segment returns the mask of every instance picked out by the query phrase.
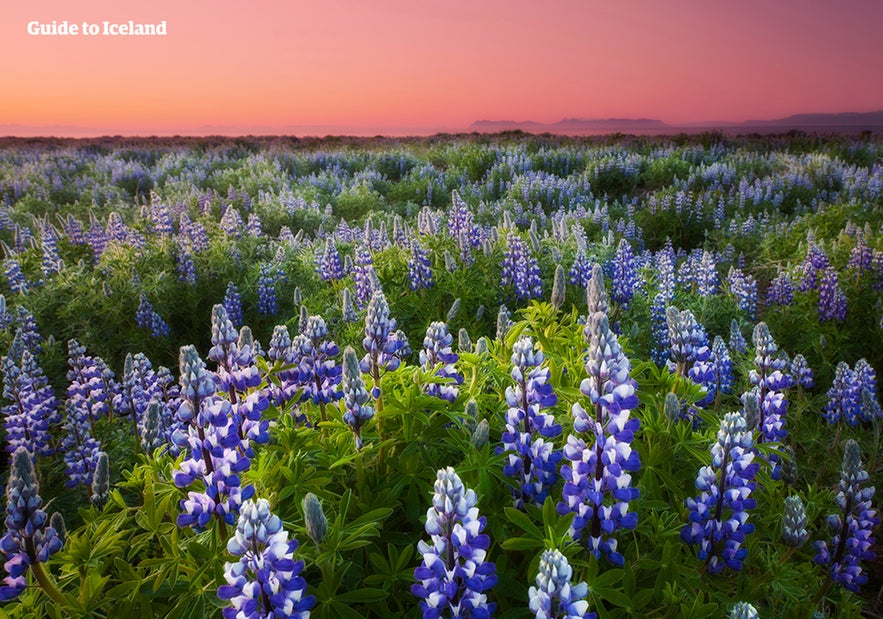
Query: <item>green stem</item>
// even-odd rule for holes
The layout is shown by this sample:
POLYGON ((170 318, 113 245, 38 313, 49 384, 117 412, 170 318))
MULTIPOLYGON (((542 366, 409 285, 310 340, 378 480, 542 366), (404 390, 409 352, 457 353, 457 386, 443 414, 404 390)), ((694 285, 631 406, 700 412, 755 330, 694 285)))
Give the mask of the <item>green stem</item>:
POLYGON ((41 563, 35 560, 36 556, 36 551, 32 539, 28 539, 26 543, 26 550, 28 555, 32 558, 31 563, 31 570, 35 578, 44 592, 54 601, 62 607, 68 607, 68 602, 64 595, 60 592, 50 578, 48 574, 44 571, 41 563))
MULTIPOLYGON (((320 413, 322 422, 326 422, 328 421, 327 417, 326 406, 325 402, 320 402, 319 405, 320 409, 320 413)), ((328 431, 327 427, 323 425, 322 430, 323 439, 327 440, 328 436, 328 431)))

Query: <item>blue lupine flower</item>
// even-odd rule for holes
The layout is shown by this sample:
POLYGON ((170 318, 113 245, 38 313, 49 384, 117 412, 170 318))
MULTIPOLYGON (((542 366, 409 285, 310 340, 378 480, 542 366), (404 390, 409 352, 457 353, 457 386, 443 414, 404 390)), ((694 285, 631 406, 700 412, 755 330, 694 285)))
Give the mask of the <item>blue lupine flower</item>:
POLYGON ((538 262, 529 252, 522 239, 514 231, 510 231, 507 236, 507 252, 504 258, 502 268, 502 287, 514 287, 516 299, 542 298, 542 284, 538 262))
POLYGON ((341 304, 342 318, 344 322, 355 322, 357 318, 351 295, 349 288, 344 288, 341 295, 341 304))
POLYGON ((227 543, 227 551, 239 559, 235 562, 225 562, 224 576, 227 583, 218 588, 218 597, 223 600, 229 600, 232 607, 226 607, 221 611, 225 619, 265 619, 274 618, 308 619, 316 598, 306 594, 307 584, 301 575, 304 566, 303 561, 295 561, 293 557, 299 543, 294 539, 289 540, 279 517, 271 513, 268 501, 264 498, 256 501, 247 500, 242 505, 235 533, 227 543))
POLYGON ((246 226, 246 233, 253 238, 259 238, 263 236, 262 225, 259 216, 254 213, 249 213, 246 226))
POLYGON ((333 281, 341 279, 344 275, 344 270, 342 260, 340 254, 337 249, 333 237, 326 237, 324 252, 319 260, 317 269, 322 280, 325 281, 333 281))
POLYGON ((343 394, 339 387, 342 377, 342 367, 337 365, 333 359, 339 354, 339 349, 333 340, 328 339, 329 333, 324 319, 318 315, 308 317, 299 349, 299 364, 304 397, 309 399, 315 404, 328 404, 341 398, 343 394))
POLYGON ((745 602, 737 602, 731 610, 729 619, 759 619, 759 615, 755 607, 749 603, 745 602))
POLYGON ((117 387, 111 371, 106 377, 102 371, 106 366, 100 358, 94 358, 85 354, 86 348, 78 343, 74 338, 68 341, 69 356, 68 361, 69 369, 66 376, 69 382, 67 389, 67 400, 81 410, 88 418, 97 419, 108 413, 117 387))
POLYGON ((139 297, 139 304, 135 318, 138 327, 150 329, 152 337, 165 337, 169 336, 171 331, 169 326, 159 314, 154 310, 147 297, 146 293, 142 291, 139 297))
POLYGON ((663 292, 660 292, 655 295, 650 307, 650 312, 653 346, 651 353, 651 358, 657 366, 664 366, 669 357, 671 345, 669 339, 669 334, 666 317, 666 306, 669 301, 663 292))
POLYGON ((797 496, 790 496, 785 498, 783 518, 783 528, 782 532, 783 538, 788 545, 798 547, 804 544, 810 536, 806 529, 807 517, 802 500, 797 496))
POLYGON ((424 390, 427 394, 453 403, 458 395, 458 389, 456 385, 462 384, 464 378, 457 371, 455 365, 460 357, 450 349, 454 337, 449 333, 446 323, 440 321, 431 323, 427 330, 423 343, 424 348, 419 355, 420 363, 425 371, 435 371, 435 376, 453 381, 442 384, 438 383, 429 383, 424 386, 424 390))
POLYGON ((41 232, 42 264, 41 265, 43 276, 47 278, 59 272, 64 266, 63 262, 59 256, 57 242, 54 230, 51 225, 43 224, 41 232))
POLYGON ((714 394, 718 393, 727 394, 732 393, 734 379, 733 374, 733 364, 726 345, 720 336, 716 336, 711 349, 711 361, 712 371, 714 375, 714 394))
POLYGON ((731 266, 728 278, 728 282, 730 287, 730 291, 736 298, 739 309, 745 311, 752 320, 756 318, 757 292, 757 282, 751 275, 743 273, 740 269, 731 266))
POLYGON ((690 511, 690 524, 684 526, 680 536, 685 543, 698 545, 698 558, 706 563, 709 573, 718 573, 726 567, 735 570, 741 570, 743 561, 747 554, 747 549, 743 546, 746 535, 753 531, 754 525, 747 522, 749 510, 756 506, 756 501, 750 495, 756 486, 752 480, 760 465, 754 461, 755 454, 751 432, 746 430, 745 419, 740 411, 726 414, 720 425, 716 442, 711 448, 712 464, 701 468, 695 483, 700 494, 694 498, 687 499, 686 504, 690 511))
POLYGON ((707 297, 713 295, 717 292, 719 281, 716 265, 717 260, 713 252, 705 250, 702 254, 700 262, 694 275, 697 285, 697 291, 699 295, 707 297))
POLYGON ((846 363, 841 361, 836 367, 832 386, 827 393, 828 402, 821 413, 831 425, 844 421, 851 426, 857 425, 861 417, 861 385, 856 379, 855 373, 846 363))
POLYGON ((233 239, 237 239, 241 238, 244 225, 242 218, 238 210, 230 203, 225 210, 220 221, 221 230, 233 239))
POLYGON ((418 543, 418 551, 422 556, 422 563, 414 572, 415 583, 410 589, 419 600, 424 619, 434 619, 440 617, 468 617, 476 619, 485 619, 492 616, 497 604, 487 602, 487 593, 497 582, 495 564, 486 561, 490 540, 483 532, 486 525, 486 518, 479 515, 476 492, 466 488, 452 467, 438 470, 431 507, 427 510, 425 529, 430 537, 429 543, 422 540, 418 543))
POLYGON ((589 605, 585 598, 588 592, 588 586, 584 581, 575 585, 571 583, 573 571, 566 557, 557 550, 545 550, 540 560, 539 569, 536 579, 536 586, 529 587, 529 608, 537 619, 595 619, 597 614, 588 612, 589 605))
POLYGON ((630 411, 637 407, 636 384, 629 376, 630 364, 609 325, 605 314, 596 311, 585 330, 589 345, 586 368, 588 376, 580 385, 580 390, 592 404, 588 413, 579 402, 573 404, 574 431, 581 434, 590 432, 594 433, 594 445, 589 445, 581 436, 569 435, 564 450, 564 458, 569 461, 560 468, 564 479, 563 500, 556 505, 559 514, 576 513, 570 532, 575 539, 581 540, 590 552, 598 558, 602 553, 616 565, 622 565, 625 559, 617 550, 617 541, 614 535, 617 529, 633 530, 637 523, 637 513, 628 511, 628 503, 639 496, 639 490, 631 486, 631 474, 640 468, 639 453, 630 447, 640 423, 638 419, 630 417, 630 411))
POLYGON ((370 396, 366 390, 362 377, 357 356, 354 350, 348 346, 344 351, 344 357, 342 385, 344 408, 343 421, 349 425, 354 435, 357 450, 361 449, 363 445, 361 431, 365 423, 374 416, 374 408, 367 404, 370 396))
POLYGON ((745 353, 747 350, 747 343, 742 334, 739 326, 736 320, 732 319, 730 326, 730 333, 729 348, 734 351, 740 353, 745 353))
POLYGON ((668 304, 674 298, 675 288, 675 255, 672 246, 671 241, 667 240, 666 244, 663 249, 656 253, 654 257, 655 266, 657 273, 656 281, 660 293, 662 293, 668 304))
POLYGON ((613 264, 613 272, 611 280, 612 299, 621 305, 624 309, 628 309, 631 300, 640 282, 631 246, 624 237, 618 245, 613 264))
POLYGON ((448 214, 448 231, 451 237, 458 240, 463 236, 468 244, 476 248, 480 243, 481 239, 473 221, 473 216, 466 202, 462 200, 456 189, 452 193, 452 204, 448 214))
POLYGON ((90 487, 97 462, 97 455, 101 447, 100 443, 91 435, 90 421, 85 408, 76 405, 73 400, 69 399, 65 401, 65 418, 63 424, 64 430, 60 446, 63 453, 66 470, 69 479, 66 483, 67 488, 79 485, 90 487))
POLYGON ((374 380, 373 397, 377 398, 380 394, 380 370, 393 371, 399 367, 403 343, 396 335, 396 320, 390 317, 390 310, 382 290, 375 290, 368 306, 365 321, 365 336, 362 343, 366 353, 360 363, 361 371, 372 376, 374 380))
POLYGON ((431 267, 430 261, 425 250, 420 244, 418 240, 414 239, 411 243, 411 256, 408 262, 408 268, 409 286, 411 290, 417 290, 423 288, 431 288, 434 284, 433 273, 431 267))
POLYGON ((817 289, 819 286, 819 280, 817 271, 829 269, 830 263, 828 257, 824 250, 814 242, 810 242, 807 250, 807 254, 800 268, 803 275, 798 285, 798 290, 804 292, 817 289))
POLYGON ((850 591, 858 592, 860 587, 869 580, 861 565, 862 561, 873 561, 875 557, 873 530, 880 522, 871 503, 875 490, 874 486, 861 487, 870 479, 862 465, 859 446, 854 440, 850 439, 845 446, 839 493, 836 498, 840 513, 828 516, 827 523, 834 533, 830 550, 826 541, 816 541, 813 546, 817 553, 813 560, 818 564, 830 566, 830 578, 850 591))
POLYGON ((234 328, 238 328, 242 326, 243 322, 243 317, 242 300, 240 295, 238 289, 233 282, 228 282, 223 303, 225 309, 228 317, 234 328))
POLYGON ((859 415, 862 421, 870 422, 881 415, 881 408, 877 399, 877 384, 876 373, 873 367, 868 363, 866 359, 862 358, 857 361, 853 369, 856 386, 859 392, 860 406, 859 415))
POLYGON ((7 258, 4 262, 4 272, 10 288, 13 293, 21 294, 25 294, 31 286, 21 269, 21 266, 16 258, 7 258))
POLYGON ((353 275, 355 291, 355 301, 359 308, 365 307, 371 299, 375 288, 374 283, 374 274, 373 259, 370 250, 362 245, 357 245, 355 249, 355 256, 353 270, 353 275))
POLYGON ((179 281, 193 287, 197 281, 197 277, 195 265, 191 252, 184 244, 180 242, 176 244, 175 257, 175 266, 177 275, 179 281))
POLYGON ((819 301, 818 310, 820 323, 830 320, 841 321, 846 320, 847 310, 847 299, 840 286, 837 271, 832 268, 827 268, 821 280, 819 288, 819 301))
POLYGON ((274 268, 270 265, 262 265, 260 269, 260 275, 257 284, 258 306, 258 311, 261 315, 270 316, 275 316, 278 312, 278 301, 276 289, 276 284, 281 278, 280 271, 274 268))
POLYGON ((582 289, 586 288, 592 276, 593 262, 589 259, 585 249, 577 251, 574 261, 568 273, 568 279, 569 283, 582 289))
POLYGON ((767 293, 766 303, 770 306, 788 306, 793 303, 794 295, 793 285, 789 276, 786 272, 781 272, 770 283, 767 293))
POLYGON ((32 456, 24 447, 19 447, 13 454, 11 470, 7 485, 6 532, 0 541, 0 552, 6 559, 4 566, 8 574, 0 588, 0 601, 7 601, 15 598, 23 592, 27 586, 26 573, 29 566, 38 563, 45 563, 51 555, 61 549, 62 541, 57 535, 55 529, 47 525, 47 515, 42 509, 42 500, 39 494, 39 486, 32 460, 32 456))
POLYGON ((798 354, 792 359, 789 372, 800 389, 810 389, 815 386, 814 379, 814 375, 812 370, 808 365, 805 358, 802 354, 798 354))
POLYGON ((544 359, 543 351, 535 350, 530 336, 523 336, 513 345, 511 378, 515 384, 506 388, 507 411, 506 416, 506 429, 502 436, 502 451, 508 455, 504 467, 504 474, 508 477, 514 477, 518 487, 512 490, 516 507, 522 509, 526 503, 542 505, 558 478, 558 465, 562 458, 561 452, 555 450, 552 440, 561 434, 561 425, 556 423, 553 415, 541 411, 556 405, 558 400, 549 381, 550 369, 542 366, 544 359))
POLYGON ((13 453, 22 446, 32 457, 53 455, 54 451, 48 426, 56 420, 57 415, 56 410, 57 402, 50 387, 44 383, 45 379, 29 350, 24 350, 21 357, 20 368, 11 356, 5 356, 0 360, 4 381, 3 395, 10 403, 1 408, 4 418, 4 427, 6 434, 6 448, 9 453, 13 453))
POLYGON ((230 402, 215 396, 216 384, 193 346, 183 346, 180 355, 181 403, 177 413, 181 426, 172 433, 172 442, 185 452, 185 458, 173 475, 175 485, 184 489, 199 479, 204 488, 202 492, 190 491, 187 499, 181 501, 182 514, 178 515, 178 526, 192 526, 198 529, 204 528, 214 516, 230 525, 235 523, 240 504, 254 495, 253 485, 241 487, 239 474, 248 469, 250 462, 245 453, 249 448, 247 439, 240 439, 239 430, 233 419, 233 412, 230 402))

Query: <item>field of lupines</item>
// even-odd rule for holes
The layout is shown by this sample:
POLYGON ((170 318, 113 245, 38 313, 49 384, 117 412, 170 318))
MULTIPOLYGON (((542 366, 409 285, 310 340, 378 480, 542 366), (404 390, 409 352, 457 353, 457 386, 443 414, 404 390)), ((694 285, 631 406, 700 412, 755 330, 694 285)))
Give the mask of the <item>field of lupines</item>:
POLYGON ((0 233, 4 254, 0 304, 6 509, 0 617, 771 617, 880 617, 883 576, 874 488, 881 480, 880 409, 875 369, 883 365, 883 144, 871 138, 551 138, 514 135, 396 140, 204 140, 6 141, 0 149, 0 233))

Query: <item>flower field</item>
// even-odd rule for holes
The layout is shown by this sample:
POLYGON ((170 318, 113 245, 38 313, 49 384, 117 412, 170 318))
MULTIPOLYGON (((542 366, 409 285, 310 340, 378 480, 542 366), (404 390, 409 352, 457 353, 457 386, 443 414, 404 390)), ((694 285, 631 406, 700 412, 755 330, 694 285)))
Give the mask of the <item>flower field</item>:
POLYGON ((759 617, 883 617, 883 562, 880 549, 881 409, 876 371, 883 366, 883 145, 874 137, 748 136, 566 138, 514 133, 424 138, 4 140, 0 146, 0 229, 4 277, 0 278, 0 365, 6 499, 0 617, 469 617, 759 617))

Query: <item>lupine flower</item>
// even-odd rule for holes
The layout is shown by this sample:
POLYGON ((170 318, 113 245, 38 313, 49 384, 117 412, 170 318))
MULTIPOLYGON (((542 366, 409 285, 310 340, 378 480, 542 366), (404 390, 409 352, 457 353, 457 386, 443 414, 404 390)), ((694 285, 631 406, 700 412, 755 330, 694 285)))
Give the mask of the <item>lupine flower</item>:
POLYGON ((324 253, 321 258, 317 269, 323 281, 335 281, 343 278, 344 274, 344 269, 340 254, 337 249, 333 239, 331 236, 326 238, 324 253))
POLYGON ((716 336, 711 349, 711 365, 714 376, 714 394, 721 393, 725 394, 732 393, 734 379, 733 374, 733 365, 726 345, 720 336, 716 336))
POLYGON ((365 336, 362 343, 366 353, 360 363, 361 371, 371 375, 375 383, 372 391, 375 398, 379 396, 379 388, 380 370, 393 371, 399 367, 401 351, 403 346, 402 341, 396 337, 396 320, 390 317, 390 310, 382 290, 376 290, 373 294, 367 310, 365 321, 365 336))
POLYGON ((55 233, 51 225, 43 225, 41 232, 42 261, 41 268, 44 277, 48 278, 63 269, 64 265, 59 255, 55 233))
POLYGON ((422 563, 414 572, 415 583, 410 590, 419 600, 424 619, 434 619, 438 617, 466 617, 484 619, 492 616, 496 605, 488 602, 486 593, 497 583, 495 564, 486 561, 490 540, 483 532, 486 525, 486 518, 479 515, 476 492, 466 488, 452 467, 437 471, 432 504, 427 513, 425 528, 430 537, 429 543, 422 540, 418 543, 418 551, 422 556, 422 563))
POLYGON ((43 377, 30 351, 24 350, 21 356, 21 368, 16 364, 12 357, 6 356, 0 360, 4 381, 3 397, 11 403, 0 408, 4 417, 4 427, 6 435, 6 448, 9 453, 13 453, 22 446, 32 457, 53 455, 53 451, 49 427, 56 417, 55 407, 57 403, 51 392, 51 388, 42 384, 43 377))
POLYGON ((171 332, 170 328, 161 316, 154 310, 147 297, 146 293, 142 291, 139 298, 139 304, 135 318, 138 327, 150 329, 151 337, 168 337, 171 332))
POLYGON ((371 299, 375 288, 373 274, 374 274, 373 259, 369 249, 358 244, 355 249, 355 256, 353 270, 353 275, 355 290, 355 301, 359 308, 365 307, 371 299))
POLYGON ((850 591, 858 592, 860 587, 869 580, 861 565, 862 561, 873 561, 875 557, 873 530, 880 523, 875 511, 872 507, 871 500, 875 492, 874 486, 861 487, 870 478, 862 465, 859 446, 852 438, 846 442, 838 496, 835 498, 841 512, 829 516, 827 521, 834 534, 830 550, 826 541, 816 541, 813 546, 817 553, 813 560, 819 565, 830 565, 830 578, 850 591))
POLYGON ((109 467, 107 454, 100 450, 97 454, 95 469, 91 485, 92 494, 90 498, 91 503, 100 509, 107 502, 109 489, 109 467))
POLYGON ((280 279, 279 270, 274 268, 270 265, 262 265, 260 269, 260 275, 257 284, 258 306, 258 311, 261 315, 270 316, 275 316, 278 312, 278 299, 275 286, 280 279))
POLYGON ((68 477, 66 487, 73 487, 78 485, 91 486, 101 444, 91 434, 89 418, 86 409, 76 405, 72 399, 66 399, 65 404, 65 418, 63 424, 64 430, 61 441, 60 448, 64 455, 64 460, 68 477))
POLYGON ((582 289, 586 288, 592 276, 593 263, 588 257, 584 249, 577 251, 574 261, 568 273, 568 279, 569 283, 582 289))
POLYGON ((423 288, 431 288, 434 284, 434 280, 430 262, 426 252, 417 239, 414 239, 411 243, 411 256, 408 262, 408 269, 409 285, 411 290, 417 290, 423 288))
POLYGON ((541 411, 557 404, 557 398, 549 381, 550 369, 542 366, 545 358, 541 350, 535 350, 530 336, 523 336, 513 345, 511 375, 514 385, 506 388, 506 429, 502 436, 502 452, 508 455, 504 465, 504 474, 515 479, 517 486, 513 491, 515 506, 521 510, 526 503, 542 505, 558 478, 558 466, 562 458, 561 452, 555 450, 552 440, 561 434, 561 425, 556 423, 553 415, 541 411))
POLYGON ((241 238, 244 225, 242 218, 238 210, 230 203, 225 210, 220 221, 221 230, 233 239, 237 239, 241 238))
POLYGON ((855 373, 846 363, 841 361, 837 364, 832 386, 827 393, 828 402, 821 413, 831 425, 844 421, 851 426, 857 425, 861 416, 860 383, 856 380, 855 373))
POLYGON ((742 335, 740 328, 736 320, 732 319, 730 326, 730 333, 729 348, 736 352, 743 353, 747 351, 747 343, 742 335))
POLYGON ((448 322, 453 322, 458 314, 460 309, 461 304, 461 300, 458 296, 453 302, 451 306, 448 311, 446 318, 448 322))
POLYGON ((449 381, 444 383, 428 383, 424 386, 424 390, 427 394, 453 403, 458 395, 458 389, 456 385, 462 384, 464 378, 457 371, 455 365, 460 357, 450 349, 453 338, 444 322, 433 322, 428 328, 423 342, 424 348, 419 355, 420 364, 426 372, 434 370, 434 375, 449 381))
POLYGON ((571 583, 573 571, 566 557, 557 550, 545 550, 540 560, 539 569, 536 579, 536 586, 531 586, 528 592, 529 598, 529 608, 537 619, 595 619, 598 615, 588 612, 588 602, 584 599, 589 591, 587 585, 584 581, 575 585, 571 583))
POLYGON ((228 318, 232 324, 234 328, 238 328, 242 326, 243 322, 243 317, 242 300, 240 295, 238 289, 233 282, 228 282, 224 298, 222 303, 227 313, 228 318))
POLYGON ((812 389, 815 385, 813 371, 808 365, 805 358, 802 354, 796 354, 791 362, 789 372, 796 383, 801 389, 812 389))
POLYGON ((793 302, 794 294, 793 285, 788 274, 784 272, 777 275, 770 283, 767 293, 766 303, 770 306, 790 306, 793 302))
POLYGON ((328 338, 329 334, 325 321, 320 315, 314 315, 307 319, 304 331, 304 339, 300 340, 299 357, 298 361, 304 398, 308 398, 315 404, 327 404, 337 400, 343 395, 339 387, 342 375, 342 367, 337 365, 333 359, 339 354, 339 349, 335 342, 328 338))
POLYGON ((248 500, 243 503, 235 532, 227 544, 227 551, 239 560, 225 563, 224 576, 227 583, 218 588, 218 597, 223 600, 229 600, 232 607, 226 607, 221 611, 225 619, 268 619, 275 618, 308 619, 316 600, 312 595, 306 595, 307 583, 300 575, 304 566, 303 561, 294 561, 293 554, 298 548, 297 540, 289 540, 279 517, 271 513, 268 501, 264 499, 248 500))
POLYGON ((13 293, 21 294, 25 294, 31 286, 21 269, 19 262, 16 258, 7 258, 4 262, 4 271, 9 287, 13 293))
POLYGON ((706 563, 709 573, 718 573, 726 567, 739 571, 748 551, 743 545, 745 536, 753 531, 754 525, 747 522, 749 510, 756 506, 756 500, 749 497, 755 486, 753 479, 759 467, 754 458, 752 433, 746 430, 745 418, 739 411, 726 414, 720 425, 716 442, 711 449, 712 457, 711 466, 702 467, 696 480, 696 486, 700 493, 697 497, 687 499, 686 504, 690 511, 690 524, 684 526, 680 536, 685 543, 698 545, 698 558, 706 563))
POLYGON ((497 340, 502 342, 505 338, 508 331, 512 323, 510 318, 510 314, 505 305, 500 305, 497 318, 496 337, 497 340))
POLYGON ((468 352, 472 350, 472 345, 470 337, 468 331, 464 328, 460 328, 458 331, 458 350, 468 352))
POLYGON ((68 401, 81 409, 88 418, 98 419, 108 412, 116 387, 112 371, 106 378, 101 371, 106 367, 100 358, 95 358, 85 355, 86 348, 78 343, 74 338, 68 341, 68 370, 66 376, 69 382, 66 393, 68 401))
POLYGON ((302 502, 302 509, 304 513, 305 527, 308 535, 317 545, 321 543, 327 534, 327 520, 320 501, 314 493, 307 493, 302 502))
POLYGON ((476 426, 471 436, 470 441, 474 448, 480 450, 487 444, 489 436, 489 423, 486 419, 482 419, 476 426))
POLYGON ((175 254, 176 271, 179 281, 193 287, 197 281, 197 277, 195 265, 192 255, 188 248, 181 243, 177 243, 175 254))
POLYGON ((349 288, 344 288, 341 294, 341 303, 342 319, 346 322, 355 322, 357 318, 351 295, 349 288))
POLYGON ((502 267, 502 287, 514 287, 516 298, 520 300, 542 297, 542 283, 540 279, 540 272, 537 260, 529 252, 522 239, 514 231, 510 231, 507 236, 507 250, 502 267))
POLYGON ((241 487, 239 473, 248 469, 250 462, 245 453, 248 448, 248 439, 240 439, 239 430, 232 417, 233 413, 230 402, 215 396, 216 384, 193 346, 183 346, 180 355, 181 404, 176 414, 181 425, 172 433, 172 442, 187 455, 174 475, 174 484, 184 489, 199 479, 204 488, 203 492, 190 491, 187 499, 181 501, 182 514, 178 516, 178 526, 192 526, 201 529, 215 516, 228 524, 234 524, 241 502, 253 496, 254 486, 241 487))
POLYGON ((783 538, 788 545, 798 547, 804 544, 810 536, 806 529, 807 517, 802 500, 797 496, 790 496, 785 498, 783 518, 783 538))
POLYGON ((876 373, 873 367, 868 363, 866 359, 862 358, 857 361, 854 367, 854 378, 859 394, 859 398, 860 408, 859 415, 862 421, 870 422, 881 415, 881 408, 877 400, 877 384, 876 373))
POLYGON ((847 299, 839 285, 839 280, 836 269, 831 268, 826 268, 819 287, 819 303, 818 310, 820 323, 830 320, 841 321, 846 320, 847 310, 847 299))
POLYGON ((342 385, 344 408, 343 421, 349 425, 354 435, 357 450, 361 450, 363 444, 361 433, 364 424, 374 416, 374 408, 367 404, 369 399, 362 377, 358 359, 354 350, 348 346, 344 351, 344 357, 342 385))
POLYGON ((699 295, 707 297, 713 295, 717 292, 719 281, 716 265, 716 259, 714 253, 704 250, 702 254, 699 267, 694 275, 697 283, 697 291, 699 295))
POLYGON ((612 299, 621 305, 624 309, 628 309, 632 298, 639 284, 639 279, 631 246, 624 237, 618 245, 613 264, 613 272, 611 280, 612 292, 612 299))
POLYGON ((668 328, 666 318, 666 306, 668 302, 665 294, 661 292, 655 295, 650 307, 651 327, 652 331, 653 347, 651 351, 651 358, 657 366, 661 366, 665 365, 670 353, 670 345, 668 328))
POLYGON ((26 574, 29 566, 46 562, 52 554, 61 549, 62 541, 51 526, 46 526, 47 515, 42 509, 42 500, 39 494, 39 487, 31 455, 25 448, 19 447, 13 454, 12 465, 7 485, 6 532, 0 541, 0 552, 6 559, 4 566, 8 574, 0 588, 0 601, 7 601, 15 598, 23 592, 27 585, 26 574))
POLYGON ((639 469, 640 461, 637 451, 631 449, 631 443, 640 421, 628 415, 639 404, 635 392, 636 384, 629 376, 630 364, 609 325, 605 314, 598 312, 591 316, 585 331, 589 344, 586 368, 588 377, 581 382, 580 390, 592 404, 588 413, 578 401, 573 406, 574 430, 581 434, 590 432, 594 433, 594 444, 589 446, 581 436, 569 435, 563 451, 566 462, 560 469, 564 480, 563 501, 557 504, 558 514, 577 512, 569 531, 575 539, 580 540, 596 558, 603 554, 616 565, 622 565, 625 559, 617 550, 617 541, 614 535, 617 529, 633 530, 637 523, 637 513, 628 511, 628 502, 639 497, 639 490, 631 486, 631 473, 639 469))
POLYGON ((737 602, 732 609, 730 613, 730 619, 759 619, 759 615, 755 607, 749 603, 745 602, 737 602))
POLYGON ((162 414, 162 404, 156 400, 152 400, 149 404, 145 413, 140 443, 142 450, 148 455, 152 453, 163 445, 162 426, 161 418, 162 414))
POLYGON ((728 278, 730 287, 730 291, 736 298, 739 309, 744 310, 753 321, 756 315, 757 295, 757 282, 751 275, 745 274, 739 269, 731 266, 728 278))

